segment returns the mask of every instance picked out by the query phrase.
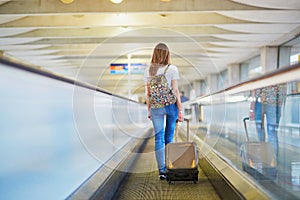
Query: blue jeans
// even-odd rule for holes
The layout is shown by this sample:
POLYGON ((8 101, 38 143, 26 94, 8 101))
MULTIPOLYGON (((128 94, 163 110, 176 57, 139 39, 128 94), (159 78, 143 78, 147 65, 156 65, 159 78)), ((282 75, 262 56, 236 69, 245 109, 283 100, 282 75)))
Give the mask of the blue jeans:
MULTIPOLYGON (((264 104, 264 112, 266 116, 267 124, 267 138, 268 138, 267 142, 270 142, 273 146, 276 157, 278 157, 278 138, 277 131, 281 114, 281 108, 280 106, 264 104)), ((255 119, 258 136, 260 142, 264 142, 265 140, 265 134, 262 130, 262 104, 256 101, 255 106, 255 119)))
POLYGON ((153 125, 155 134, 155 153, 159 172, 165 172, 166 169, 165 164, 165 145, 172 142, 173 140, 174 132, 176 125, 176 121, 178 117, 178 109, 176 104, 172 104, 170 105, 162 108, 154 109, 151 108, 150 112, 153 125), (166 126, 165 123, 165 115, 166 117, 166 126))

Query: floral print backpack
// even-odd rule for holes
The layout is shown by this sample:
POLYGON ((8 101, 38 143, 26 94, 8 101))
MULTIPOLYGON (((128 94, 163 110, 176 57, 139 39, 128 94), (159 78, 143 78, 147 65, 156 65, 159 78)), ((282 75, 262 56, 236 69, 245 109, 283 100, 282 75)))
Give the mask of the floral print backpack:
POLYGON ((176 103, 176 96, 172 88, 169 87, 165 75, 169 67, 169 65, 168 65, 163 74, 152 77, 149 82, 150 86, 149 85, 150 89, 149 100, 151 108, 158 109, 156 108, 160 108, 176 103))

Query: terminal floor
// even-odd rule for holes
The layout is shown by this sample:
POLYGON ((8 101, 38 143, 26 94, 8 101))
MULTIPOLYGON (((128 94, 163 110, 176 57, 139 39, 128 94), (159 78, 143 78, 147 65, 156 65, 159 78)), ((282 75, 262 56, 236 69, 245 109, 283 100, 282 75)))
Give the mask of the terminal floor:
POLYGON ((139 171, 141 173, 128 173, 125 178, 115 195, 114 199, 117 200, 150 199, 157 200, 157 199, 166 200, 172 199, 173 200, 195 199, 212 200, 216 200, 220 199, 220 198, 201 169, 199 167, 199 179, 198 183, 194 184, 193 182, 178 182, 171 184, 164 180, 159 180, 158 173, 156 169, 156 162, 154 153, 152 153, 150 157, 148 156, 143 156, 142 152, 148 154, 153 151, 154 147, 154 138, 150 138, 141 153, 137 157, 132 171, 135 172, 139 171))

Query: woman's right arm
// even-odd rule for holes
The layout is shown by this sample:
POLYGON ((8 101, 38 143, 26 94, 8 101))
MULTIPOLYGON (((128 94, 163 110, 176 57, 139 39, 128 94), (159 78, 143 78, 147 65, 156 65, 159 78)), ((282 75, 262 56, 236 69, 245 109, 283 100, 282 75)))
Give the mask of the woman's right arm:
POLYGON ((183 112, 183 109, 180 97, 180 93, 178 89, 178 85, 177 80, 172 80, 172 87, 174 91, 174 92, 176 95, 176 103, 178 110, 178 119, 181 123, 184 119, 183 112))

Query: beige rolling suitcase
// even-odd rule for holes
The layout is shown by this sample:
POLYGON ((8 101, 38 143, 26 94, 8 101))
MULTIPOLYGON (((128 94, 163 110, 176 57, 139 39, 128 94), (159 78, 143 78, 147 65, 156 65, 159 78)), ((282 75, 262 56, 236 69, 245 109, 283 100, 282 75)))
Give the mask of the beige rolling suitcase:
POLYGON ((241 152, 242 166, 243 170, 247 172, 252 175, 257 176, 263 175, 264 177, 275 178, 277 174, 277 163, 275 154, 274 149, 271 143, 267 142, 265 142, 249 141, 249 137, 247 127, 246 121, 248 121, 250 117, 245 117, 243 120, 246 136, 247 141, 243 144, 241 146, 241 152))
POLYGON ((184 119, 187 123, 187 142, 177 142, 178 128, 178 121, 176 122, 175 137, 175 143, 169 143, 166 147, 166 152, 165 150, 166 156, 165 155, 166 162, 166 170, 167 180, 170 184, 174 181, 192 181, 197 184, 198 178, 198 156, 197 147, 194 142, 189 142, 189 120, 184 119))

